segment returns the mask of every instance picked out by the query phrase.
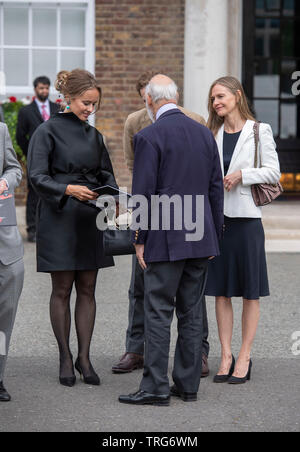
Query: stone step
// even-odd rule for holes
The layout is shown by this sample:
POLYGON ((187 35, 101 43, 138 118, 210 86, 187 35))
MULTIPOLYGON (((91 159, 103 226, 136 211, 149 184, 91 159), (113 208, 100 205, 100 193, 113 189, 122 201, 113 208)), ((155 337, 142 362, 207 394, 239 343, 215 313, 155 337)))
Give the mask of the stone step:
POLYGON ((262 218, 263 224, 265 229, 284 230, 285 229, 300 230, 300 216, 266 216, 262 218))
POLYGON ((265 235, 267 240, 300 240, 300 230, 294 229, 265 229, 265 235))

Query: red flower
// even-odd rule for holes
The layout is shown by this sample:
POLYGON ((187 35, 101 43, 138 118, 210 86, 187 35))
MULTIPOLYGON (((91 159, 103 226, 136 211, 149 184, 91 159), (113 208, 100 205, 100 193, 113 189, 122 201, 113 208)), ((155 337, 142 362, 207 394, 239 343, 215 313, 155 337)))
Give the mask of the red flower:
POLYGON ((10 97, 9 98, 10 102, 14 103, 17 102, 17 98, 13 96, 12 96, 10 97))

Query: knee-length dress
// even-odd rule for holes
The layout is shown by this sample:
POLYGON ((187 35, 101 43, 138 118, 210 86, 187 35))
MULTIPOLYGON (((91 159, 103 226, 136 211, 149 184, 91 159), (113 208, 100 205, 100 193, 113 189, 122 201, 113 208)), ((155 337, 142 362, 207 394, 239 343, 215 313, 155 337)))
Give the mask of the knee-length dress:
MULTIPOLYGON (((246 299, 253 300, 270 295, 269 288, 265 248, 265 236, 261 218, 233 218, 225 216, 224 221, 225 225, 224 236, 220 243, 220 255, 214 259, 209 263, 208 279, 206 289, 206 295, 210 296, 231 298, 234 297, 242 297, 246 299)), ((241 133, 227 134, 224 131, 223 154, 224 174, 228 172, 233 154, 241 133)))
POLYGON ((104 185, 117 186, 109 156, 103 141, 102 135, 93 127, 82 121, 73 113, 57 113, 37 129, 30 142, 28 158, 28 170, 30 182, 39 196, 37 212, 37 272, 71 271, 76 270, 94 270, 115 265, 112 258, 104 256, 103 247, 103 233, 97 229, 96 223, 97 211, 88 206, 73 199, 65 194, 66 189, 68 184, 86 186, 91 189, 104 185))

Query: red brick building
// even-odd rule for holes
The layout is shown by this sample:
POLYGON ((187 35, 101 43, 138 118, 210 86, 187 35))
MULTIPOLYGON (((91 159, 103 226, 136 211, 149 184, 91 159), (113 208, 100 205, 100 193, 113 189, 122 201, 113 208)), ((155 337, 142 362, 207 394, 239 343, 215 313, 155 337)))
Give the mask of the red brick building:
POLYGON ((101 111, 97 115, 96 125, 107 138, 108 144, 119 185, 128 186, 130 182, 129 174, 125 165, 122 147, 122 138, 124 123, 128 114, 143 107, 135 87, 137 79, 141 73, 149 69, 158 68, 174 78, 183 94, 184 62, 184 34, 185 0, 150 0, 96 0, 96 64, 95 71, 103 90, 103 99, 101 111))

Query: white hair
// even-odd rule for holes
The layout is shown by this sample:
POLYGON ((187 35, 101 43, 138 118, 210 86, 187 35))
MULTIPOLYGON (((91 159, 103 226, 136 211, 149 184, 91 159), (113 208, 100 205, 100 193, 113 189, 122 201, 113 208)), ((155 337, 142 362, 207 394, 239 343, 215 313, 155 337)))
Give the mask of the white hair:
POLYGON ((149 95, 152 99, 152 100, 155 104, 161 100, 165 100, 169 101, 174 100, 177 104, 178 94, 178 88, 175 82, 171 81, 168 85, 165 85, 154 83, 150 81, 146 88, 146 95, 149 95))

